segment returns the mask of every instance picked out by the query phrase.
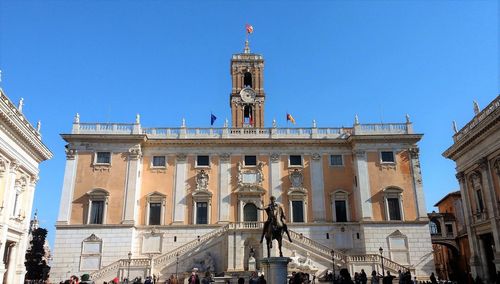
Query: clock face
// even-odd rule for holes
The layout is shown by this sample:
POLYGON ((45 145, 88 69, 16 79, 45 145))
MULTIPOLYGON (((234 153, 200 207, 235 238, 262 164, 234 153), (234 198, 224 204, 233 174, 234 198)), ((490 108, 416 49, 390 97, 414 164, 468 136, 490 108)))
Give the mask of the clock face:
POLYGON ((243 101, 246 102, 252 102, 256 99, 255 98, 256 95, 254 90, 248 87, 241 90, 240 95, 243 101))

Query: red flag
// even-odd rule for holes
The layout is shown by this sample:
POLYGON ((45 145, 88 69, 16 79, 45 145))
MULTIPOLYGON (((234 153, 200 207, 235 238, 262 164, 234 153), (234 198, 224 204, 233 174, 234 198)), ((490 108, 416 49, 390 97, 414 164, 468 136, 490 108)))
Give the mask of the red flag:
POLYGON ((254 30, 253 26, 249 24, 246 24, 246 31, 248 34, 252 34, 254 30))
POLYGON ((253 125, 254 123, 252 114, 250 112, 249 117, 250 115, 249 119, 250 125, 254 126, 253 125))

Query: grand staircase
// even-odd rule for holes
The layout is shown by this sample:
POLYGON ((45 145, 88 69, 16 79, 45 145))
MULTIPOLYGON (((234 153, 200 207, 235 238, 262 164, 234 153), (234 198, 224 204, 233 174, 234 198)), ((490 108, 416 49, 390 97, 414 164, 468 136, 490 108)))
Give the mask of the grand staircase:
POLYGON ((338 251, 334 251, 330 248, 322 244, 304 236, 294 231, 289 230, 291 238, 293 242, 291 243, 284 237, 285 242, 289 247, 301 250, 305 250, 330 263, 334 257, 336 266, 347 268, 351 271, 355 271, 356 266, 366 265, 370 265, 382 268, 382 262, 385 271, 390 271, 395 276, 399 270, 404 271, 413 269, 411 267, 405 266, 377 254, 351 255, 346 254, 338 251))
MULTIPOLYGON (((162 268, 173 264, 180 258, 184 258, 188 255, 195 255, 211 244, 216 242, 223 236, 231 231, 238 230, 262 230, 262 224, 257 222, 247 222, 243 223, 234 223, 228 224, 203 235, 196 239, 159 256, 148 258, 120 259, 90 274, 91 279, 98 283, 112 279, 118 276, 128 267, 162 268)), ((381 266, 382 261, 385 271, 390 271, 396 275, 398 270, 404 271, 411 268, 397 263, 391 260, 376 254, 354 255, 349 255, 339 251, 334 251, 332 255, 332 249, 297 232, 289 230, 290 236, 293 242, 291 243, 285 238, 284 246, 292 250, 303 251, 308 252, 315 260, 331 266, 332 256, 337 267, 347 268, 352 272, 358 265, 364 265, 381 266)))

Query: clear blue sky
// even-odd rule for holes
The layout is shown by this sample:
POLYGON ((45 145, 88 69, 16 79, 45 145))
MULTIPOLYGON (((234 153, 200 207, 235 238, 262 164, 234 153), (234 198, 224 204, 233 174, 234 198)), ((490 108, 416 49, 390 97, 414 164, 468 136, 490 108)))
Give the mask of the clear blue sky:
POLYGON ((54 158, 43 163, 35 197, 34 208, 38 208, 42 226, 47 228, 53 242, 65 161, 64 143, 58 134, 70 132, 73 115, 78 111, 83 122, 133 122, 136 113, 140 113, 143 126, 179 126, 184 116, 188 126, 209 126, 211 111, 219 117, 216 123, 221 126, 225 117, 229 117, 228 97, 230 90, 229 62, 231 54, 243 51, 245 22, 253 24, 255 32, 251 39, 251 50, 265 56, 266 126, 276 117, 279 126, 285 126, 285 111, 292 113, 299 126, 309 126, 315 118, 319 127, 351 125, 357 113, 361 123, 403 122, 405 114, 409 114, 417 132, 425 134, 420 144, 423 179, 428 209, 448 192, 458 188, 453 163, 440 155, 452 142, 452 119, 461 127, 473 117, 472 101, 476 99, 482 108, 499 94, 498 25, 499 11, 497 1, 331 1, 125 1, 63 0, 33 1, 1 0, 0 5, 0 68, 3 72, 2 88, 15 103, 24 96, 26 116, 34 123, 41 119, 43 140, 54 153, 54 158))

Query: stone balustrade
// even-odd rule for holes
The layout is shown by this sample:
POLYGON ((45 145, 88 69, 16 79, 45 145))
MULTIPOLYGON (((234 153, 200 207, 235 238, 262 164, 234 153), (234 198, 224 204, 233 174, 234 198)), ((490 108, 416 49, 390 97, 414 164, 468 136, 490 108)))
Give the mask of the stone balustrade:
POLYGON ((111 123, 78 123, 73 123, 72 134, 144 134, 150 139, 219 139, 223 138, 232 139, 261 139, 265 138, 276 139, 345 139, 352 135, 413 134, 411 123, 368 124, 357 124, 353 127, 309 128, 230 128, 226 127, 222 128, 188 128, 184 127, 174 128, 141 128, 141 124, 111 123))
POLYGON ((468 123, 456 133, 454 134, 453 139, 455 143, 459 141, 463 138, 469 133, 482 121, 492 113, 500 109, 500 96, 496 96, 498 97, 495 99, 486 107, 480 112, 468 123))

